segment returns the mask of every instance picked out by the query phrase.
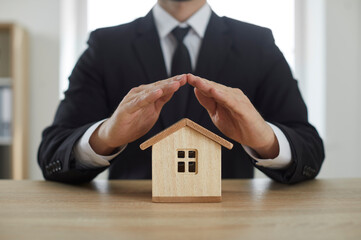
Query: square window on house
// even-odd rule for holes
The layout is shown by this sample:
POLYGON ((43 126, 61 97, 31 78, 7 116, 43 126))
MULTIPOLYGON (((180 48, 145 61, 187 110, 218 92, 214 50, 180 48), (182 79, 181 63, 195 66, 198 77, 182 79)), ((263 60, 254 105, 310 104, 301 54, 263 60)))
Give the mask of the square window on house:
POLYGON ((189 162, 188 163, 188 172, 193 173, 197 172, 196 171, 196 162, 191 161, 189 162))
POLYGON ((197 149, 192 148, 186 149, 188 148, 184 148, 182 149, 177 149, 176 152, 176 172, 178 173, 191 174, 193 175, 198 173, 198 153, 197 149))
POLYGON ((178 162, 178 172, 185 172, 185 162, 178 162))
POLYGON ((185 151, 178 151, 178 158, 185 158, 185 151))
POLYGON ((196 151, 188 151, 188 158, 196 158, 196 151))

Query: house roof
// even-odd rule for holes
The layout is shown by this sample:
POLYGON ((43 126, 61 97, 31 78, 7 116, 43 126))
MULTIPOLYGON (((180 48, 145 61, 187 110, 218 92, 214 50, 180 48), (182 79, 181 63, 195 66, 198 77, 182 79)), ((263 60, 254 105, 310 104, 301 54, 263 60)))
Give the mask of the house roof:
POLYGON ((140 147, 143 151, 144 150, 158 142, 168 136, 182 128, 186 126, 187 126, 198 132, 208 138, 229 149, 233 149, 233 144, 219 136, 210 131, 187 118, 184 118, 161 132, 157 134, 151 138, 141 144, 140 147))

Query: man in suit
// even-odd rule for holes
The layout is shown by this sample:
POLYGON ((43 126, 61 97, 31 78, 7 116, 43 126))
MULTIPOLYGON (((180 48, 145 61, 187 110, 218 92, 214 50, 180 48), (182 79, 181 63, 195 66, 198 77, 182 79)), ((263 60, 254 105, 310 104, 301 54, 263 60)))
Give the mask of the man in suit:
POLYGON ((287 183, 293 183, 314 178, 320 170, 324 157, 323 143, 316 130, 308 123, 306 107, 285 58, 275 44, 270 30, 224 17, 217 17, 205 0, 178 1, 174 0, 159 0, 152 11, 144 17, 124 25, 96 30, 91 35, 88 42, 89 46, 77 63, 69 79, 69 88, 57 111, 53 124, 44 131, 38 155, 39 164, 46 179, 50 180, 73 183, 90 181, 98 174, 109 167, 109 178, 117 179, 151 178, 151 151, 140 151, 139 144, 182 118, 187 117, 234 143, 234 149, 222 151, 222 178, 252 178, 254 166, 276 181, 287 183))

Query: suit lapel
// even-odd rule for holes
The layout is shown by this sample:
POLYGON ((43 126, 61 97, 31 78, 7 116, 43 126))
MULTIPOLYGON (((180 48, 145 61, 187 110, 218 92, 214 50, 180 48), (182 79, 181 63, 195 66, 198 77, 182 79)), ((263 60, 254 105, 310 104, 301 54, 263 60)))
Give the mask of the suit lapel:
MULTIPOLYGON (((195 75, 205 78, 212 81, 217 81, 219 78, 219 74, 225 62, 231 48, 231 38, 229 35, 228 26, 221 17, 217 16, 213 11, 203 39, 196 66, 195 75)), ((188 102, 187 116, 199 123, 201 118, 205 115, 205 111, 200 109, 200 105, 193 92, 189 97, 188 102)))
MULTIPOLYGON (((163 55, 160 43, 159 35, 155 26, 152 10, 143 18, 138 21, 137 30, 138 34, 133 44, 133 46, 138 57, 142 67, 146 75, 148 84, 154 82, 168 78, 167 74, 163 55)), ((163 126, 165 128, 167 120, 167 114, 161 113, 160 122, 163 126)))
POLYGON ((160 44, 158 33, 155 26, 152 12, 149 12, 145 17, 139 20, 137 27, 138 34, 133 44, 135 51, 139 58, 139 59, 148 79, 147 79, 149 83, 153 82, 167 78, 167 75, 163 55, 160 44))
MULTIPOLYGON (((150 83, 170 77, 167 74, 162 50, 161 48, 159 36, 155 25, 152 10, 143 18, 139 20, 137 28, 138 35, 134 42, 135 51, 139 59, 148 79, 149 84, 150 83)), ((159 117, 159 121, 163 128, 167 128, 175 122, 179 120, 179 111, 183 111, 175 106, 179 106, 178 101, 186 101, 187 99, 182 98, 179 93, 175 93, 173 97, 163 108, 161 112, 159 117)))

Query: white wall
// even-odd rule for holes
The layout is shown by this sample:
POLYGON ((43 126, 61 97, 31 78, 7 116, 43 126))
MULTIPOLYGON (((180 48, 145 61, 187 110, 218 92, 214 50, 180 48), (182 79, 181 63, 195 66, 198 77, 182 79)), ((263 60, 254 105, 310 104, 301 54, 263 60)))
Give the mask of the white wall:
POLYGON ((58 102, 59 90, 59 0, 0 0, 0 21, 12 22, 16 22, 26 29, 29 35, 29 61, 30 65, 29 70, 30 92, 29 107, 30 105, 29 142, 30 146, 29 153, 29 177, 33 179, 42 179, 42 175, 37 164, 37 149, 39 145, 41 137, 41 133, 45 126, 49 125, 52 121, 58 102))
POLYGON ((327 103, 326 110, 326 131, 327 135, 326 140, 326 160, 321 173, 321 177, 361 177, 361 160, 360 156, 361 144, 361 0, 326 0, 326 37, 327 41, 326 48, 326 77, 327 81, 326 90, 326 99, 327 103))
POLYGON ((326 138, 325 120, 326 90, 326 53, 326 39, 325 34, 326 30, 325 5, 326 0, 295 0, 295 17, 296 15, 295 26, 296 29, 295 34, 295 78, 298 80, 300 89, 308 108, 309 121, 316 127, 321 137, 326 138))

